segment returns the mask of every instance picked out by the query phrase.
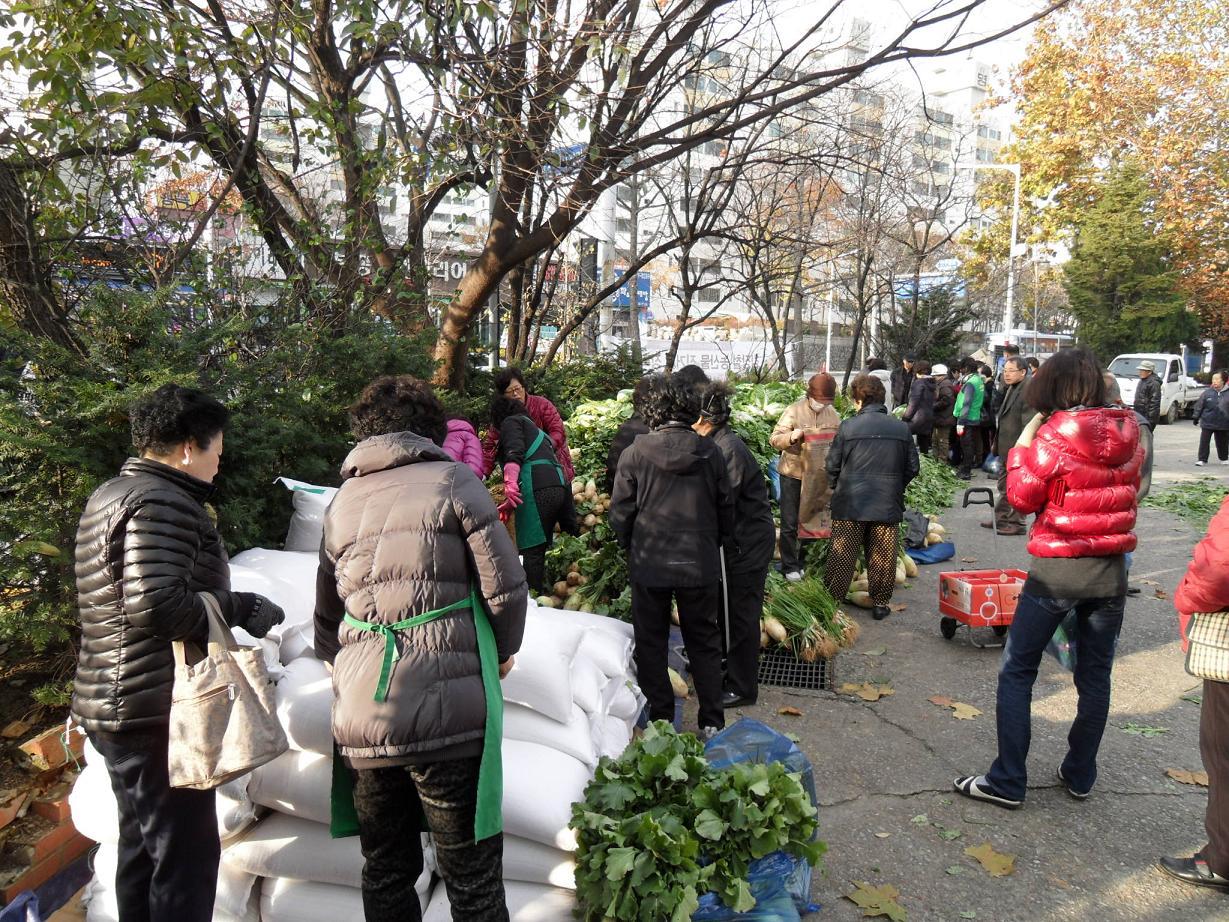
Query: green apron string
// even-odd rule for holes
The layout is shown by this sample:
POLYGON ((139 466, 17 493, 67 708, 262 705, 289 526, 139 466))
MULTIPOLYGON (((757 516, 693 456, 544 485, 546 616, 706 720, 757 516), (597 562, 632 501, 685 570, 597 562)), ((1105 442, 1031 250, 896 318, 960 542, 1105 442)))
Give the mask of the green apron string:
POLYGON ((393 667, 399 661, 401 654, 397 643, 396 632, 434 621, 446 614, 471 605, 471 598, 466 598, 448 606, 388 625, 363 621, 346 614, 343 619, 347 625, 360 631, 374 633, 383 637, 385 643, 382 667, 373 700, 377 702, 386 702, 393 667))
POLYGON ((475 821, 475 840, 480 841, 502 833, 502 811, 503 777, 502 762, 503 706, 496 639, 483 605, 474 588, 471 592, 471 602, 477 636, 486 707, 486 720, 479 776, 475 821))
MULTIPOLYGON (((486 712, 474 827, 475 840, 480 841, 501 833, 503 781, 502 759, 503 703, 500 681, 498 651, 494 632, 476 589, 471 587, 470 596, 451 605, 387 626, 363 622, 346 615, 345 622, 358 630, 380 634, 385 638, 385 654, 375 701, 385 701, 392 667, 399 658, 394 632, 432 621, 450 612, 468 606, 473 614, 484 693, 486 712)), ((330 832, 332 838, 352 836, 358 833, 357 814, 354 807, 352 777, 335 745, 333 759, 330 832)))

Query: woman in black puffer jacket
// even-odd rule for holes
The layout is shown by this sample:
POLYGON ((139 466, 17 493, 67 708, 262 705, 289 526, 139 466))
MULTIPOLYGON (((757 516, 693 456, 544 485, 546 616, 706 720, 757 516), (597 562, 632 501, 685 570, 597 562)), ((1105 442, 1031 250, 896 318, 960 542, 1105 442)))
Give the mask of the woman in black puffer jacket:
POLYGON ((826 470, 834 490, 831 502, 832 518, 832 542, 825 564, 825 586, 838 603, 847 595, 860 550, 865 553, 869 588, 875 621, 887 617, 894 584, 900 524, 903 517, 905 488, 919 472, 919 456, 906 424, 888 414, 884 405, 885 391, 882 382, 869 375, 859 375, 850 386, 850 396, 859 412, 856 416, 842 422, 828 455, 826 470))
POLYGON ((220 850, 213 792, 172 788, 168 779, 168 730, 174 667, 172 640, 207 641, 208 629, 202 592, 215 595, 228 622, 259 638, 285 618, 280 608, 260 595, 230 592, 228 560, 223 544, 205 509, 219 465, 228 413, 221 404, 197 390, 167 384, 131 410, 132 441, 140 457, 127 459, 119 476, 101 485, 89 499, 78 530, 75 565, 82 634, 71 712, 105 760, 119 807, 119 864, 115 882, 120 918, 170 922, 209 922, 212 918, 220 850))

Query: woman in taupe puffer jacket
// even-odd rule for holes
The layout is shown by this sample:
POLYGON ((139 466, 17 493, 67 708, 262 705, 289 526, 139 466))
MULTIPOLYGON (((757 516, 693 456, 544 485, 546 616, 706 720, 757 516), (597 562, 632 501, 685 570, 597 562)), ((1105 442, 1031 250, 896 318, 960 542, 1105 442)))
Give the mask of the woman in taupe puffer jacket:
POLYGON ((353 795, 365 865, 362 879, 366 922, 419 919, 414 885, 423 867, 419 831, 431 830, 454 918, 498 922, 508 919, 502 882, 502 837, 498 832, 498 756, 499 678, 505 676, 522 641, 527 597, 526 578, 510 538, 485 487, 466 465, 454 462, 440 447, 446 434, 445 413, 428 385, 407 376, 380 378, 367 387, 351 411, 352 431, 360 440, 342 465, 343 484, 326 513, 317 589, 315 640, 317 656, 333 665, 333 731, 339 753, 353 772, 353 795))

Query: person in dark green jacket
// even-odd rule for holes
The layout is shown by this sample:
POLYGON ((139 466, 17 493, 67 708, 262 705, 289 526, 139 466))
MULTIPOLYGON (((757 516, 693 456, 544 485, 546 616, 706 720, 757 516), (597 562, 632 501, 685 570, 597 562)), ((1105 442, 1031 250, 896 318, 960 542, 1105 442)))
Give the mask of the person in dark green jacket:
POLYGON ((985 398, 984 381, 979 372, 980 364, 976 359, 967 356, 961 360, 960 367, 963 376, 954 409, 956 420, 956 434, 960 441, 961 457, 959 476, 964 480, 971 480, 972 467, 981 463, 981 448, 980 431, 983 421, 983 413, 985 398))

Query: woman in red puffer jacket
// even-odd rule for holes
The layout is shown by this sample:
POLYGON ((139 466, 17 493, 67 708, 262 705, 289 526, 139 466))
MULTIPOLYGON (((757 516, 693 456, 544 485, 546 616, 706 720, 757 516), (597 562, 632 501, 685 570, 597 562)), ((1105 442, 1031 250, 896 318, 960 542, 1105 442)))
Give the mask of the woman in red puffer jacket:
MULTIPOLYGON (((1203 763, 1208 775, 1208 803, 1204 819, 1208 843, 1191 858, 1162 858, 1159 863, 1161 870, 1178 879, 1191 884, 1229 892, 1229 683, 1204 679, 1201 709, 1200 746, 1203 763)), ((1195 548, 1193 558, 1174 596, 1175 605, 1179 613, 1184 651, 1190 620, 1194 614, 1229 610, 1229 497, 1225 498, 1219 511, 1209 524, 1206 536, 1195 548)))
POLYGON ((1020 513, 1037 513, 1027 548, 1033 557, 1009 632, 1000 668, 997 698, 998 757, 987 774, 956 778, 955 788, 964 795, 1012 809, 1021 807, 1027 790, 1026 762, 1030 742, 1032 689, 1046 645, 1069 612, 1077 614, 1075 680, 1078 697, 1077 715, 1068 737, 1069 751, 1057 772, 1060 783, 1074 799, 1086 799, 1096 779, 1096 757, 1109 712, 1111 666, 1123 616, 1127 588, 1125 554, 1135 548, 1136 499, 1144 453, 1134 412, 1126 408, 1106 406, 1105 385, 1099 363, 1087 349, 1062 350, 1039 368, 1024 396, 1037 413, 1008 456, 1008 499, 1020 513))

